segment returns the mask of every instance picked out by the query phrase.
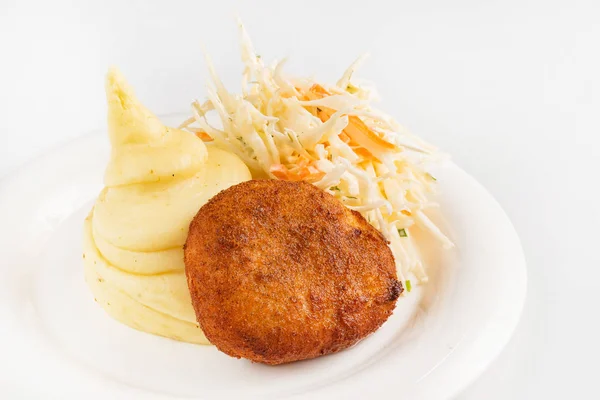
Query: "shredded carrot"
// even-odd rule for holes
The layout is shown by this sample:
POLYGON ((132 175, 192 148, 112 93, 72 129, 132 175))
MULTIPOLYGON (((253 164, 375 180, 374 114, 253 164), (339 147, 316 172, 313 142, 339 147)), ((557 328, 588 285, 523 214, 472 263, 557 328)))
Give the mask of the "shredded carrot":
POLYGON ((200 129, 196 128, 187 128, 191 131, 199 138, 206 142, 209 142, 214 140, 209 134, 204 131, 200 129))
POLYGON ((331 94, 324 88, 321 85, 317 84, 313 84, 309 90, 310 92, 321 95, 320 97, 330 96, 331 94))
POLYGON ((339 136, 339 137, 344 143, 349 144, 351 141, 350 137, 342 131, 339 136))
POLYGON ((377 146, 387 150, 399 150, 395 144, 388 142, 379 136, 374 132, 370 129, 367 126, 358 116, 349 116, 349 123, 344 132, 349 136, 356 141, 358 141, 357 139, 360 135, 364 135, 367 139, 377 146), (354 130, 358 130, 355 132, 354 130))
POLYGON ((290 173, 288 169, 282 164, 272 164, 270 168, 270 172, 277 178, 283 180, 291 180, 290 177, 290 173))
POLYGON ((365 159, 366 160, 368 160, 372 161, 377 160, 375 156, 366 149, 362 147, 358 147, 353 149, 353 151, 359 156, 365 159))
POLYGON ((282 164, 273 164, 270 168, 270 172, 277 178, 283 180, 293 181, 308 180, 317 180, 324 176, 324 173, 315 167, 311 165, 305 165, 298 168, 292 171, 282 164))
MULTIPOLYGON (((366 158, 373 160, 377 159, 370 150, 374 150, 382 152, 399 150, 396 145, 385 140, 372 130, 357 116, 348 116, 349 123, 340 135, 340 139, 347 144, 353 142, 359 146, 354 152, 366 158)), ((325 88, 318 84, 314 84, 305 96, 306 99, 313 100, 325 97, 331 95, 325 88)), ((324 107, 316 107, 316 113, 323 123, 329 120, 335 111, 324 107)))

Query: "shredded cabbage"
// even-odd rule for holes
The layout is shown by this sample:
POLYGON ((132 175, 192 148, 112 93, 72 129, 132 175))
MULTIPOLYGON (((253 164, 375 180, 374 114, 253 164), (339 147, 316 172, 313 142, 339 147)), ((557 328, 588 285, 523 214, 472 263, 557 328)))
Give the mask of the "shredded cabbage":
POLYGON ((426 216, 427 209, 438 206, 430 198, 436 180, 426 170, 426 166, 440 157, 435 148, 407 131, 388 115, 372 107, 375 90, 352 82, 353 75, 365 57, 358 58, 344 73, 336 85, 329 85, 306 78, 287 77, 283 72, 284 59, 269 66, 256 54, 244 26, 239 22, 243 70, 241 95, 228 92, 219 78, 209 57, 206 58, 213 86, 208 90, 208 100, 202 104, 197 100, 192 103, 192 115, 180 125, 202 138, 239 156, 248 166, 255 177, 307 181, 335 196, 350 209, 358 211, 385 237, 394 256, 399 278, 406 288, 412 276, 420 283, 426 282, 428 278, 411 231, 416 225, 430 232, 445 247, 453 247, 452 241, 426 216), (211 124, 205 116, 210 112, 216 113, 221 123, 220 128, 211 124))

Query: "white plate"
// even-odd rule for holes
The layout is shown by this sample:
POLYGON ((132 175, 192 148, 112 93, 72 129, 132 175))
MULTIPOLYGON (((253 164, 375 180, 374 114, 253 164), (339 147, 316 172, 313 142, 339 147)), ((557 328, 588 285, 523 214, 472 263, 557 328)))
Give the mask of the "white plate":
MULTIPOLYGON (((432 266, 430 283, 399 299, 395 313, 381 329, 351 349, 322 358, 275 367, 269 367, 231 358, 210 347, 185 344, 139 332, 113 321, 94 302, 83 280, 81 253, 82 222, 102 184, 102 178, 108 155, 108 145, 105 133, 96 133, 76 140, 36 160, 0 184, 0 249, 4 259, 0 271, 0 397, 165 399, 178 398, 319 398, 377 398, 440 399, 454 395, 481 373, 505 345, 518 321, 526 290, 525 262, 518 238, 511 224, 497 203, 475 180, 451 163, 437 173, 445 227, 458 247, 451 251, 431 247, 426 256, 432 266)), ((163 118, 167 124, 177 124, 181 117, 163 118)))

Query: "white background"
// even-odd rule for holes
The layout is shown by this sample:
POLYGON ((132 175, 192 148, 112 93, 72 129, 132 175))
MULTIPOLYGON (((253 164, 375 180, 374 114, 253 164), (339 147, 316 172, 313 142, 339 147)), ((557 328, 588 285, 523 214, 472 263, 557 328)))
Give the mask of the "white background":
POLYGON ((203 42, 231 89, 238 83, 240 69, 234 14, 241 15, 260 54, 266 59, 290 55, 289 70, 334 80, 356 56, 368 50, 372 56, 359 75, 377 84, 383 99, 382 107, 415 132, 451 154, 455 162, 477 178, 502 204, 520 235, 528 263, 528 296, 523 317, 511 342, 483 376, 457 398, 462 400, 509 399, 600 398, 597 382, 600 330, 598 319, 600 302, 600 220, 598 186, 600 182, 600 4, 596 1, 314 1, 261 1, 232 3, 223 1, 170 1, 22 2, 1 0, 0 5, 0 175, 9 174, 20 165, 50 147, 104 125, 103 75, 110 64, 118 65, 136 89, 140 98, 154 111, 162 113, 185 110, 192 98, 203 97, 206 72, 200 49, 203 42))

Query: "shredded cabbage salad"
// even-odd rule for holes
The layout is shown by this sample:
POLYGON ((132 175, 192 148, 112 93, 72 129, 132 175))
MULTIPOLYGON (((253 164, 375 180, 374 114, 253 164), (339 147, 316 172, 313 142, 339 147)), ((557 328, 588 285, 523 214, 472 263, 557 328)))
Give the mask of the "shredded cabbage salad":
POLYGON ((436 180, 425 168, 439 158, 435 148, 408 132, 391 117, 371 106, 374 95, 373 89, 352 81, 353 74, 362 61, 363 56, 349 67, 335 85, 317 82, 312 79, 285 76, 282 69, 285 59, 268 65, 256 53, 243 25, 239 21, 242 60, 245 68, 242 77, 241 93, 232 93, 225 88, 215 70, 210 58, 206 57, 212 83, 208 89, 208 99, 202 103, 197 100, 192 103, 192 116, 182 123, 180 127, 194 133, 204 140, 238 155, 251 170, 254 177, 307 181, 335 196, 350 209, 360 212, 387 240, 396 262, 399 278, 408 292, 411 287, 411 276, 421 283, 429 280, 412 233, 413 226, 418 226, 429 232, 448 248, 454 245, 427 216, 426 209, 438 206, 430 199, 436 180), (220 126, 210 123, 206 117, 211 113, 216 113, 220 120, 220 126))

